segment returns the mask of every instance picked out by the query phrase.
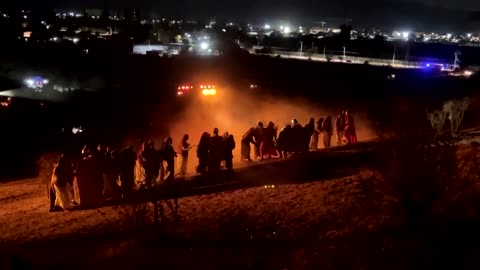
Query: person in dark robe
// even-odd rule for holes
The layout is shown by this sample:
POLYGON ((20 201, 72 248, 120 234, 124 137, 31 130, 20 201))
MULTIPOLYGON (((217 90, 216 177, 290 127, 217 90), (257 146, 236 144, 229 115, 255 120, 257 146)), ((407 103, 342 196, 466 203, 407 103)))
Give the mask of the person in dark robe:
POLYGON ((86 148, 82 155, 82 159, 78 163, 77 169, 75 174, 78 187, 80 202, 79 202, 81 207, 94 207, 103 204, 103 174, 98 155, 94 155, 90 149, 86 148))
POLYGON ((151 141, 147 141, 149 142, 144 142, 141 147, 138 157, 138 159, 145 172, 145 176, 144 183, 147 186, 151 186, 155 185, 156 176, 155 167, 155 152, 153 148, 152 150, 152 145, 151 141))
POLYGON ((221 136, 218 135, 219 131, 216 127, 213 132, 213 136, 210 138, 209 151, 209 162, 208 171, 211 172, 216 172, 220 170, 221 163, 223 154, 222 148, 223 144, 223 140, 221 136))
POLYGON ((227 138, 224 145, 224 151, 225 165, 226 169, 230 171, 233 170, 233 150, 235 149, 236 145, 234 137, 231 133, 227 138))
POLYGON ((251 155, 251 148, 250 144, 254 144, 253 135, 254 137, 255 128, 251 127, 243 136, 241 142, 241 156, 242 160, 251 161, 252 161, 251 158, 250 153, 251 155))
POLYGON ((254 151, 255 159, 257 159, 262 156, 260 156, 260 146, 262 142, 263 138, 264 126, 262 122, 259 122, 256 128, 253 136, 254 142, 254 151))
POLYGON ((118 155, 116 150, 112 150, 107 152, 107 154, 104 159, 103 168, 104 189, 103 192, 105 198, 112 198, 117 196, 119 188, 117 182, 119 176, 118 159, 118 155))
POLYGON ((260 149, 261 153, 261 159, 262 161, 265 156, 268 156, 269 160, 273 156, 277 156, 277 150, 275 146, 275 127, 273 122, 269 122, 263 133, 263 137, 260 149))
POLYGON ((319 138, 322 133, 322 127, 321 129, 324 120, 325 119, 321 118, 317 121, 317 124, 310 139, 310 143, 309 148, 313 150, 318 150, 318 148, 319 138))
POLYGON ((228 155, 227 154, 228 150, 227 149, 227 141, 230 133, 226 132, 222 135, 222 144, 221 148, 222 154, 221 168, 225 166, 226 168, 226 160, 228 155))
POLYGON ((148 147, 149 155, 151 159, 153 168, 153 176, 152 185, 156 185, 156 181, 159 176, 161 163, 162 163, 162 157, 161 150, 156 150, 155 147, 155 142, 151 140, 149 141, 148 142, 148 147))
POLYGON ((291 125, 286 125, 280 132, 278 136, 277 142, 279 151, 281 155, 283 158, 287 158, 287 153, 293 150, 291 146, 292 142, 292 129, 291 125))
POLYGON ((305 125, 304 130, 305 133, 303 138, 302 147, 302 152, 308 152, 309 150, 310 142, 311 138, 314 133, 315 129, 315 122, 314 118, 310 118, 309 122, 305 125))
POLYGON ((179 169, 178 175, 181 176, 185 176, 187 173, 188 161, 188 157, 189 151, 192 147, 188 141, 189 139, 189 135, 185 134, 182 139, 179 146, 180 159, 179 164, 180 164, 179 169))
POLYGON ((132 146, 129 146, 123 150, 120 155, 120 178, 122 193, 122 197, 126 197, 130 196, 133 191, 134 183, 134 173, 136 160, 136 156, 134 150, 132 146))
POLYGON ((331 145, 331 138, 333 135, 332 117, 330 116, 328 116, 325 120, 322 125, 323 137, 323 144, 325 148, 329 148, 331 145))
POLYGON ((357 142, 357 138, 354 120, 353 117, 348 110, 345 113, 345 137, 347 138, 348 144, 356 144, 357 142))
POLYGON ((197 167, 197 173, 203 174, 207 173, 208 164, 209 160, 209 153, 210 135, 208 132, 204 132, 201 137, 199 141, 199 143, 197 147, 197 156, 199 160, 199 163, 197 167))
POLYGON ((173 141, 171 137, 167 137, 164 141, 161 150, 163 158, 163 159, 166 163, 166 172, 164 176, 164 178, 167 183, 171 183, 174 181, 175 173, 174 169, 175 167, 175 157, 177 157, 177 154, 174 149, 173 145, 173 141))
POLYGON ((304 134, 305 134, 303 126, 299 123, 297 119, 294 118, 292 121, 293 126, 292 129, 291 140, 292 152, 295 153, 301 153, 303 150, 302 144, 304 140, 304 134))
POLYGON ((345 118, 344 113, 346 112, 341 112, 343 113, 339 114, 335 122, 335 128, 337 141, 337 145, 341 145, 344 137, 345 135, 345 118))

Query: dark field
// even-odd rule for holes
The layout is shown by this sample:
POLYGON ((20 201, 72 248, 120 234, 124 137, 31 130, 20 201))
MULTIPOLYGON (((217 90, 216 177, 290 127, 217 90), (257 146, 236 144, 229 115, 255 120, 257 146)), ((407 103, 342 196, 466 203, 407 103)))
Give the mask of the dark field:
MULTIPOLYGON (((276 122, 280 127, 296 116, 303 125, 309 117, 334 116, 348 107, 354 116, 360 141, 377 137, 381 141, 365 143, 352 148, 336 148, 318 153, 322 158, 312 157, 243 169, 240 182, 222 190, 211 179, 202 179, 210 188, 190 190, 197 182, 179 183, 187 188, 183 194, 194 195, 178 199, 177 210, 162 202, 165 212, 160 225, 153 225, 151 204, 139 204, 109 207, 99 209, 48 214, 44 183, 50 177, 46 168, 37 179, 0 182, 0 269, 123 269, 140 268, 190 269, 433 269, 438 268, 477 269, 479 210, 478 153, 475 147, 478 139, 474 133, 433 145, 423 137, 432 138, 432 130, 426 116, 426 110, 441 109, 443 102, 453 98, 471 97, 471 103, 460 129, 478 127, 477 95, 479 82, 477 78, 465 79, 437 76, 422 70, 402 70, 369 66, 291 61, 242 55, 234 58, 194 59, 162 59, 131 56, 104 60, 79 59, 76 65, 92 67, 78 69, 78 76, 101 76, 102 82, 97 92, 82 93, 63 103, 47 103, 38 107, 38 102, 19 101, 2 115, 3 173, 18 176, 18 163, 35 174, 33 163, 41 154, 72 150, 86 142, 105 142, 117 147, 127 143, 138 146, 142 140, 152 138, 159 144, 162 138, 170 134, 176 143, 184 132, 190 133, 194 144, 202 131, 210 131, 215 127, 232 132, 238 138, 259 120, 276 122), (220 93, 212 99, 201 97, 180 101, 174 97, 179 83, 215 82, 220 93), (87 131, 86 137, 76 138, 60 133, 62 127, 68 128, 83 125, 87 131), (396 80, 387 80, 389 74, 396 74, 396 80), (251 83, 259 85, 258 89, 249 89, 251 83)), ((52 69, 52 73, 61 74, 60 69, 52 69)))
POLYGON ((71 100, 61 103, 47 103, 39 107, 38 102, 14 101, 10 109, 2 111, 2 140, 4 152, 2 173, 12 175, 19 171, 15 167, 25 164, 20 171, 34 171, 31 165, 42 151, 62 151, 69 148, 76 149, 85 142, 97 143, 102 142, 119 147, 126 143, 138 146, 142 140, 153 138, 158 144, 169 133, 176 143, 184 133, 190 133, 192 142, 196 143, 201 132, 218 127, 221 133, 228 131, 238 138, 250 127, 255 126, 258 121, 273 121, 281 128, 295 116, 303 125, 312 117, 336 116, 341 110, 350 109, 355 117, 360 140, 400 130, 411 132, 429 131, 425 110, 440 109, 443 101, 457 97, 472 96, 472 104, 463 121, 462 128, 475 127, 477 123, 475 108, 478 80, 444 77, 425 70, 403 70, 363 65, 350 65, 287 60, 245 55, 199 59, 185 58, 163 59, 152 57, 126 56, 97 58, 57 59, 50 61, 47 56, 39 55, 35 66, 24 62, 21 69, 40 71, 59 81, 78 80, 85 82, 84 86, 98 91, 78 92, 65 97, 71 100), (209 100, 199 98, 185 102, 175 97, 177 86, 183 83, 212 83, 219 87, 219 95, 209 100), (87 129, 88 138, 76 139, 61 133, 63 127, 67 134, 72 127, 80 125, 87 129), (389 74, 396 74, 396 80, 387 80, 389 74), (250 84, 258 85, 258 89, 249 89, 250 84), (45 69, 37 69, 45 62, 45 69))

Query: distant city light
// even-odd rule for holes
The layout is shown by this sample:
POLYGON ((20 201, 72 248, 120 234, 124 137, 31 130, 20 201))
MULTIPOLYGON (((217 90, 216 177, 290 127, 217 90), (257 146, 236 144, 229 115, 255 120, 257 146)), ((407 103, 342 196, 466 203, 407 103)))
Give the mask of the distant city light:
POLYGON ((408 39, 408 38, 410 34, 409 32, 405 31, 406 32, 402 32, 402 37, 406 39, 408 39))
POLYGON ((73 38, 72 42, 73 40, 73 44, 74 42, 75 44, 79 42, 79 38, 73 38))
POLYGON ((469 32, 467 35, 468 38, 471 38, 472 36, 471 32, 470 34, 469 32))
POLYGON ((226 29, 222 29, 223 32, 226 32, 226 29))
POLYGON ((45 85, 49 83, 49 80, 40 77, 36 77, 34 78, 27 78, 25 81, 25 85, 26 83, 27 87, 35 89, 40 89, 44 87, 45 85))
POLYGON ((200 44, 200 48, 203 50, 209 49, 207 48, 209 47, 208 43, 204 42, 200 44))
POLYGON ((264 29, 268 30, 272 27, 268 24, 265 24, 264 27, 264 29))
POLYGON ((26 15, 24 15, 23 18, 26 19, 29 17, 26 15))
POLYGON ((286 34, 290 33, 291 31, 290 27, 286 26, 285 28, 284 26, 283 32, 286 34))
POLYGON ((464 76, 468 77, 474 74, 472 73, 474 72, 467 70, 465 71, 464 72, 464 76))
POLYGON ((451 39, 452 35, 453 34, 449 33, 445 36, 447 36, 447 39, 451 39))

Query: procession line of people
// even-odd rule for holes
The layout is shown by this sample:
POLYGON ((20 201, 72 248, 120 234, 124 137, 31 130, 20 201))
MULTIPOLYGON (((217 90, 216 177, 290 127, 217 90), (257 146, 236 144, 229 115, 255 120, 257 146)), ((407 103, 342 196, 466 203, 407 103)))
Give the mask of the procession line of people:
MULTIPOLYGON (((51 211, 69 210, 75 207, 94 207, 102 204, 106 199, 115 198, 125 198, 130 196, 135 188, 146 188, 174 181, 175 176, 186 176, 190 151, 194 146, 189 143, 189 135, 185 134, 180 142, 177 152, 174 150, 172 137, 168 137, 164 140, 161 147, 157 150, 153 141, 143 142, 137 155, 130 145, 122 150, 113 149, 100 145, 96 149, 85 146, 79 156, 72 156, 62 155, 54 167, 48 190, 51 211), (178 158, 177 167, 174 159, 178 158)), ((260 160, 274 158, 286 158, 291 155, 301 154, 317 149, 322 135, 323 147, 330 147, 334 126, 337 137, 337 144, 342 144, 344 140, 349 144, 357 143, 354 119, 348 111, 344 111, 337 118, 333 126, 331 116, 319 119, 316 123, 313 117, 304 127, 294 118, 291 124, 285 126, 277 136, 277 128, 273 122, 269 122, 265 128, 261 121, 254 127, 248 129, 241 139, 241 160, 252 161, 251 154, 253 145, 254 158, 260 160)), ((216 127, 211 134, 205 131, 196 146, 198 162, 196 170, 198 174, 218 173, 223 165, 228 171, 233 171, 233 151, 236 147, 234 136, 226 131, 221 137, 216 127)))

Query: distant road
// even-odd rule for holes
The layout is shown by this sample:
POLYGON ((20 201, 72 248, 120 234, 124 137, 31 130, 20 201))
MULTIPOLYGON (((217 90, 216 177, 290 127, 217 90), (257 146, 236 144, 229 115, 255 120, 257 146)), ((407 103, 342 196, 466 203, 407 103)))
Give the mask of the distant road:
MULTIPOLYGON (((351 56, 346 56, 343 60, 336 58, 331 58, 331 62, 341 63, 356 64, 365 64, 367 61, 369 65, 382 66, 391 66, 397 68, 407 68, 416 69, 424 67, 424 63, 420 62, 416 62, 410 61, 408 62, 400 60, 387 59, 371 58, 351 56)), ((262 55, 268 55, 276 58, 279 54, 283 58, 313 61, 326 62, 328 61, 326 57, 322 54, 305 53, 290 51, 273 50, 273 52, 269 54, 259 54, 255 52, 255 49, 247 49, 251 54, 262 55)), ((431 63, 434 64, 444 64, 442 63, 431 63)))

